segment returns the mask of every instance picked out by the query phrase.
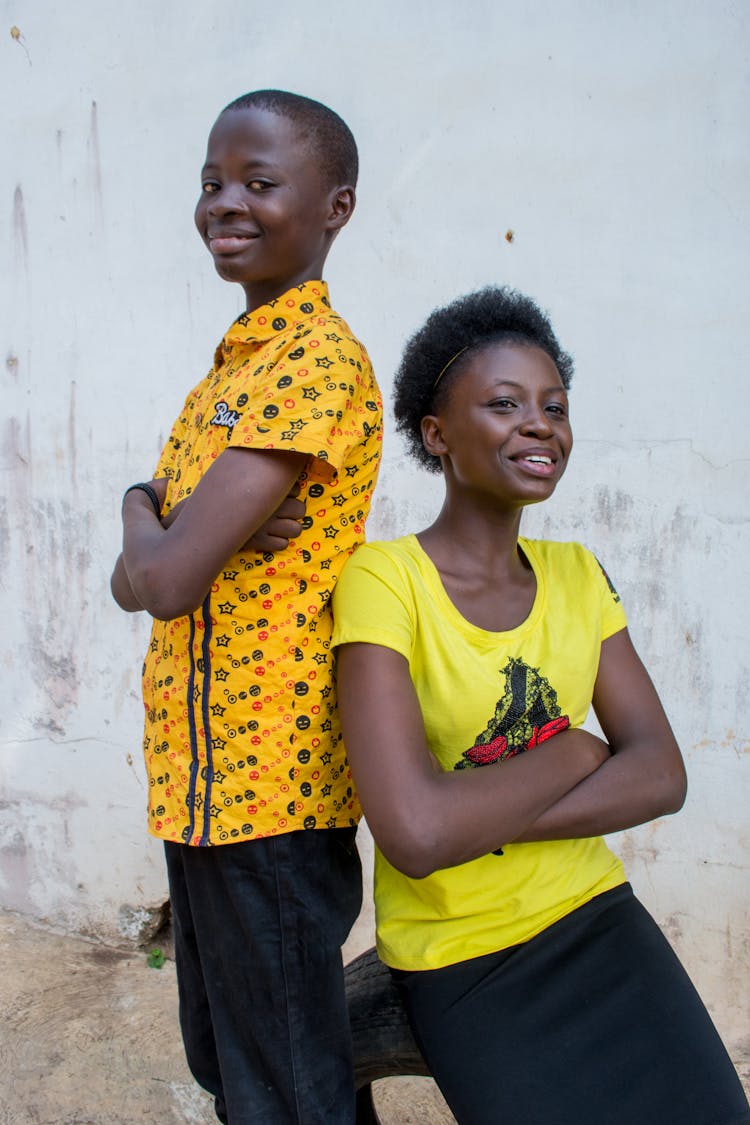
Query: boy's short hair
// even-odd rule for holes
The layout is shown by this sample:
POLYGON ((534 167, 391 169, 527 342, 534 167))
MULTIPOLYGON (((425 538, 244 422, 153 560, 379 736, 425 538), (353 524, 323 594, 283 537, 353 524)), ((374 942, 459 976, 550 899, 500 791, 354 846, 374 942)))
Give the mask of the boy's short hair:
POLYGON ((332 186, 356 186, 358 175, 358 151, 352 132, 341 117, 324 104, 304 96, 281 90, 263 89, 242 95, 227 105, 221 113, 256 108, 266 110, 288 119, 298 128, 320 162, 321 168, 332 186))
POLYGON ((573 371, 573 360, 560 346, 547 316, 532 299, 509 287, 486 287, 433 311, 423 326, 408 340, 394 383, 394 411, 398 430, 405 436, 409 453, 424 467, 437 473, 441 468, 440 460, 425 450, 422 439, 421 422, 425 416, 434 413, 447 398, 454 380, 470 357, 487 347, 502 343, 540 347, 555 364, 565 389, 569 387, 573 371))

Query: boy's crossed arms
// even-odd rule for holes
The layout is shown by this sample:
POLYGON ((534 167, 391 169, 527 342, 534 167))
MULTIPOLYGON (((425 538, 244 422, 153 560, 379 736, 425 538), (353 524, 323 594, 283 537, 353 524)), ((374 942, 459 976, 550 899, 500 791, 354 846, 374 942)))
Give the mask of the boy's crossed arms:
MULTIPOLYGON (((293 451, 225 449, 191 492, 160 520, 145 489, 128 489, 123 500, 123 550, 116 563, 111 582, 112 593, 120 608, 130 612, 145 610, 154 617, 166 621, 193 612, 201 605, 215 578, 228 559, 243 547, 259 553, 283 550, 299 531, 299 522, 305 516, 306 504, 296 498, 299 476, 310 457, 293 451)), ((149 482, 163 509, 170 479, 163 477, 149 482)))

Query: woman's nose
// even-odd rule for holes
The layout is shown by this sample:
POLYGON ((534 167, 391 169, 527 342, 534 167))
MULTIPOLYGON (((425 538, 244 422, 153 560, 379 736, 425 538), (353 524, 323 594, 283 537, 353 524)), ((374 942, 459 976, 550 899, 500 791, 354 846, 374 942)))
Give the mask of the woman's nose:
POLYGON ((523 417, 521 421, 521 431, 527 433, 542 433, 549 434, 552 430, 550 420, 542 405, 533 403, 526 406, 523 417))

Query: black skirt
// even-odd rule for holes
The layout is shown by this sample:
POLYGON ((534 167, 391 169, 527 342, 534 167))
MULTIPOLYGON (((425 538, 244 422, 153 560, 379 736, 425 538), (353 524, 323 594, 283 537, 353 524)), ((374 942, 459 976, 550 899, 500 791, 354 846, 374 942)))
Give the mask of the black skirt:
POLYGON ((660 929, 626 884, 599 896, 524 944, 441 969, 413 972, 393 971, 420 1048, 459 1125, 743 1125, 750 1122, 750 1109, 736 1072, 700 998, 660 929))

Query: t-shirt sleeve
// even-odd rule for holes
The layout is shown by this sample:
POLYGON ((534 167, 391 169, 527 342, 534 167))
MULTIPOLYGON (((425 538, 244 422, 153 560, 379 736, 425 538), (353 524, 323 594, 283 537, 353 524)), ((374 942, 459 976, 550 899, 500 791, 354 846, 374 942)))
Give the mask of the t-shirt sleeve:
POLYGON ((591 555, 593 575, 598 584, 601 602, 602 624, 602 641, 627 627, 626 614, 619 594, 603 565, 595 555, 591 555))
POLYGON ((328 464, 332 472, 341 471, 351 447, 360 444, 373 415, 367 404, 367 390, 372 384, 371 368, 365 351, 355 338, 341 334, 340 327, 323 318, 301 336, 291 336, 275 358, 272 369, 263 376, 265 389, 261 399, 245 412, 232 430, 230 441, 233 446, 281 450, 306 454, 328 464))
POLYGON ((373 544, 367 544, 358 548, 347 562, 334 590, 333 599, 334 625, 332 647, 348 643, 364 643, 375 644, 392 649, 410 660, 413 648, 415 629, 415 611, 412 591, 398 562, 383 549, 373 544))

